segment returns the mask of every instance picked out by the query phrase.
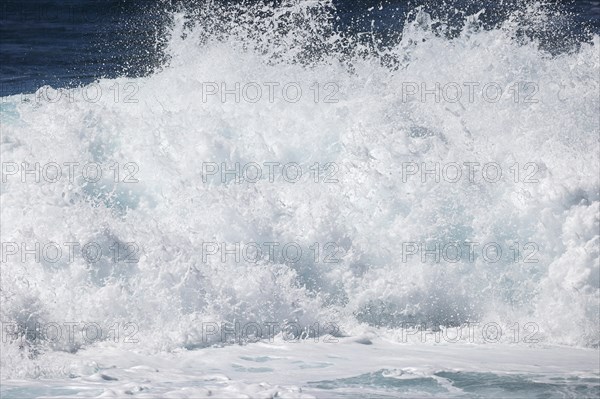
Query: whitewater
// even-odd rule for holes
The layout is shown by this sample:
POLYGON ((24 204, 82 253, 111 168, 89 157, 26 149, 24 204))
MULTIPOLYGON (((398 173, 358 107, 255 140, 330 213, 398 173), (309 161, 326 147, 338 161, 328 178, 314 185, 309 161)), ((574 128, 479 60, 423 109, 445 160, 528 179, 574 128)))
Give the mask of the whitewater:
POLYGON ((328 1, 288 2, 279 5, 215 10, 216 5, 172 12, 164 39, 165 62, 147 77, 104 79, 76 88, 41 87, 38 91, 1 98, 2 181, 0 188, 2 252, 1 294, 1 397, 121 397, 160 398, 238 397, 339 398, 362 397, 597 397, 600 393, 600 94, 600 37, 596 33, 567 51, 551 52, 526 32, 557 29, 564 17, 539 5, 526 6, 492 28, 480 22, 487 10, 461 17, 456 33, 421 7, 410 14, 399 37, 385 43, 368 31, 351 36, 336 29, 333 7, 328 1))

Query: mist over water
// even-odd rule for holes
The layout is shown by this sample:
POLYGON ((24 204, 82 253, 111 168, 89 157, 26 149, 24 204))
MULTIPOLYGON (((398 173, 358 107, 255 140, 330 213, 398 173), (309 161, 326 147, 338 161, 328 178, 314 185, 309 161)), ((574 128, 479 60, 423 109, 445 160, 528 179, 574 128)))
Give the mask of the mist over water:
MULTIPOLYGON (((36 323, 93 321, 107 331, 116 323, 137 325, 140 350, 153 352, 200 348, 220 343, 220 336, 206 336, 206 323, 275 323, 283 329, 292 324, 308 331, 314 324, 339 326, 338 335, 356 335, 375 330, 393 336, 408 324, 434 329, 495 321, 507 331, 515 323, 536 323, 540 343, 598 348, 600 287, 599 180, 600 37, 593 29, 561 34, 557 27, 575 23, 573 18, 540 3, 514 4, 507 16, 491 23, 488 10, 442 15, 426 6, 416 6, 401 20, 402 30, 392 34, 338 20, 335 5, 328 1, 282 2, 277 5, 211 5, 176 8, 167 14, 160 67, 142 77, 106 78, 72 92, 43 86, 37 93, 2 97, 2 162, 100 164, 104 177, 93 183, 81 178, 22 183, 20 174, 2 176, 2 243, 99 243, 103 257, 92 263, 78 250, 72 259, 51 262, 2 253, 1 321, 18 325, 22 335, 36 323), (205 165, 264 163, 299 164, 304 178, 292 183, 282 175, 238 183, 207 172, 205 165), (296 243, 303 256, 295 263, 280 254, 254 262, 207 254, 207 243, 257 243, 260 247, 273 243, 296 243), (455 262, 406 255, 406 243, 443 244, 479 242, 473 260, 465 253, 455 262), (462 179, 407 174, 407 166, 443 166, 461 164, 462 179), (498 181, 486 181, 480 169, 472 182, 463 166, 469 162, 500 165, 498 181), (487 243, 495 243, 504 250, 497 262, 486 260, 480 248, 487 243), (115 244, 122 249, 135 242, 137 262, 127 263, 128 254, 111 259, 115 244), (221 83, 234 90, 236 82, 253 85, 236 101, 236 94, 221 96, 221 83), (437 83, 450 89, 445 95, 421 95, 422 83, 430 91, 437 83), (290 83, 302 90, 299 96, 281 90, 290 83), (502 89, 498 96, 481 88, 492 83, 502 89), (100 90, 102 96, 94 103, 83 98, 100 90), (320 165, 318 183, 311 172, 316 162, 320 165), (271 102, 267 84, 277 83, 271 102), (516 263, 511 247, 522 251, 516 263), (467 84, 477 84, 470 97, 467 84)), ((2 373, 17 376, 35 374, 35 358, 56 351, 78 351, 92 343, 66 339, 2 342, 2 373)))

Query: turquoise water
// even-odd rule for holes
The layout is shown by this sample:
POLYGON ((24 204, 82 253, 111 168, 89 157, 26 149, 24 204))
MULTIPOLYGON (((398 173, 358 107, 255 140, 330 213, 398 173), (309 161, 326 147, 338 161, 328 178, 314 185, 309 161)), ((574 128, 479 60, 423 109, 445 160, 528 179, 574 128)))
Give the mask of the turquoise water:
POLYGON ((343 398, 356 397, 357 390, 373 390, 373 397, 387 398, 400 397, 446 395, 463 398, 597 398, 600 394, 600 378, 560 377, 548 377, 541 375, 509 374, 502 374, 467 372, 438 372, 429 377, 401 378, 386 376, 387 370, 380 370, 376 372, 359 375, 355 377, 311 382, 311 387, 329 391, 324 397, 336 397, 343 398), (460 391, 447 390, 448 387, 456 388, 460 391))

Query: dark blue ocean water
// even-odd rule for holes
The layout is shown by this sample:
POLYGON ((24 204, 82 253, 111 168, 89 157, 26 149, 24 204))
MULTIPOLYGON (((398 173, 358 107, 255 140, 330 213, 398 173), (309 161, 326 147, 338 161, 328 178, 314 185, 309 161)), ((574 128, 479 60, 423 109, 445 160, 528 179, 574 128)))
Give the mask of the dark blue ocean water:
MULTIPOLYGON (((56 87, 64 87, 90 82, 99 77, 138 76, 149 73, 163 62, 162 49, 166 35, 166 22, 170 11, 184 3, 192 8, 194 1, 124 0, 2 0, 1 5, 0 30, 0 96, 33 91, 46 84, 56 87)), ((335 0, 338 28, 349 33, 372 29, 385 40, 398 36, 408 12, 421 4, 434 16, 439 16, 451 23, 456 16, 455 9, 473 13, 485 8, 484 23, 491 25, 499 23, 513 10, 522 5, 523 1, 488 1, 448 0, 441 5, 436 1, 397 1, 335 0)), ((567 51, 591 32, 600 32, 600 0, 573 0, 556 4, 566 16, 564 26, 551 32, 545 32, 539 39, 553 52, 567 51)))

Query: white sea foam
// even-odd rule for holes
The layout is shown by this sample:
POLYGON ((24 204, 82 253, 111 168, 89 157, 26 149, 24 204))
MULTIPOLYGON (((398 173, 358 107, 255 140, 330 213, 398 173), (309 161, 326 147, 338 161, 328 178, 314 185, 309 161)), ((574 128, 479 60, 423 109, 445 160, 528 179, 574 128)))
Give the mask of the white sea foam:
MULTIPOLYGON (((262 10, 275 15, 252 23, 224 25, 223 32, 210 32, 210 24, 184 28, 184 14, 173 14, 168 64, 148 78, 103 79, 86 90, 90 97, 99 89, 103 95, 96 103, 64 94, 58 101, 43 100, 59 96, 55 89, 43 88, 35 95, 2 98, 2 162, 100 163, 105 177, 97 183, 64 180, 23 183, 19 174, 7 176, 1 187, 3 243, 99 243, 105 255, 101 262, 89 263, 77 251, 74 259, 54 263, 8 256, 2 267, 2 322, 23 332, 39 323, 95 322, 106 332, 114 325, 135 324, 138 350, 157 351, 204 347, 223 341, 218 334, 207 334, 207 323, 276 323, 279 329, 328 325, 325 332, 354 335, 385 330, 394 335, 408 322, 435 329, 494 321, 506 331, 515 323, 536 325, 539 343, 598 346, 599 246, 599 36, 574 51, 551 56, 536 43, 515 38, 520 21, 509 20, 494 30, 480 29, 477 16, 469 16, 461 34, 452 39, 436 33, 428 13, 415 11, 398 44, 378 51, 334 31, 327 3, 310 2, 262 10), (292 184, 283 179, 222 183, 216 176, 203 183, 202 164, 207 162, 228 163, 296 162, 307 172, 314 163, 337 165, 336 183, 314 182, 311 177, 292 184), (498 263, 486 262, 482 256, 453 263, 422 262, 419 255, 402 260, 404 242, 446 242, 498 243, 506 251, 516 244, 536 243, 535 263, 514 262, 506 254, 498 263), (203 259, 204 243, 297 243, 307 255, 295 263, 270 258, 256 264, 213 256, 203 259), (447 165, 454 162, 498 163, 504 172, 500 181, 421 181, 420 177, 403 180, 407 165, 447 165), (263 97, 257 103, 205 94, 208 87, 224 82, 230 90, 236 84, 295 83, 304 90, 298 102, 263 97), (471 102, 464 91, 460 103, 403 93, 414 83, 431 88, 436 84, 495 83, 504 90, 497 102, 487 101, 478 90, 471 102), (111 262, 113 243, 136 243, 139 247, 138 263, 111 262), (314 262, 312 245, 334 243, 339 263, 314 262), (534 182, 516 181, 510 167, 518 163, 521 167, 534 162, 534 182), (537 92, 525 87, 518 98, 508 89, 518 82, 534 82, 537 92), (137 183, 122 182, 130 162, 138 166, 137 183), (118 163, 121 182, 115 184, 109 166, 118 163), (323 95, 315 103, 313 83, 318 82, 323 95), (277 32, 277 21, 285 21, 288 32, 277 32), (334 93, 335 102, 324 102, 324 94, 334 93), (115 86, 121 96, 115 101, 115 86)), ((76 350, 91 344, 77 331, 73 339, 2 341, 2 377, 39 376, 38 357, 51 350, 76 350)))

